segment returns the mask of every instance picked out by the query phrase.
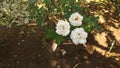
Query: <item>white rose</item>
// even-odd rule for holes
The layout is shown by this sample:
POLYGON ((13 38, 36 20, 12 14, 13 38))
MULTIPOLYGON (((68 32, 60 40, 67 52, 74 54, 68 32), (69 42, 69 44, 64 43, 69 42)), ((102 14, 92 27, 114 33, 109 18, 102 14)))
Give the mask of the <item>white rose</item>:
POLYGON ((77 45, 80 44, 84 44, 88 41, 86 39, 88 35, 87 31, 86 33, 83 28, 77 28, 73 30, 72 31, 70 35, 71 40, 72 38, 73 43, 77 45))
POLYGON ((77 12, 74 13, 70 16, 69 20, 71 24, 71 25, 76 26, 80 26, 82 24, 83 16, 81 15, 77 12))
POLYGON ((59 20, 56 26, 56 33, 63 36, 67 36, 69 34, 70 30, 70 25, 67 21, 61 20, 59 20))

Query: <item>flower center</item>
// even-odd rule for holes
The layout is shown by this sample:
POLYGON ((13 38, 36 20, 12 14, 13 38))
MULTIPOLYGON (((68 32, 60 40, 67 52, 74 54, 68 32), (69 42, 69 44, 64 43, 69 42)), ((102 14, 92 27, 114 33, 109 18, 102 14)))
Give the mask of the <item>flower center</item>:
POLYGON ((62 26, 62 29, 65 30, 65 26, 62 26))
POLYGON ((82 38, 80 33, 77 34, 79 39, 81 39, 82 38))
POLYGON ((79 19, 78 16, 74 19, 77 21, 79 19))

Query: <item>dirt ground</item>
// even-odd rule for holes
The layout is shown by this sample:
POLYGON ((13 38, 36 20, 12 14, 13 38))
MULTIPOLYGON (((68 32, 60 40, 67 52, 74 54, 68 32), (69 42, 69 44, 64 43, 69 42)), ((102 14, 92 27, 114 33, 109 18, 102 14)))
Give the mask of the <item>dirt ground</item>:
POLYGON ((120 25, 119 12, 113 8, 111 8, 115 6, 112 4, 100 4, 95 5, 95 3, 91 3, 90 6, 88 4, 88 8, 90 8, 92 14, 97 15, 100 17, 98 24, 99 22, 100 26, 101 24, 102 30, 98 32, 98 31, 93 32, 93 34, 89 34, 87 40, 88 41, 86 45, 87 46, 79 45, 77 46, 73 44, 66 42, 64 42, 58 46, 55 52, 52 52, 51 50, 52 40, 45 40, 44 35, 44 29, 36 26, 21 26, 9 28, 5 27, 4 26, 0 27, 0 68, 120 68, 120 25))
MULTIPOLYGON (((43 30, 37 27, 23 26, 19 26, 21 27, 15 27, 10 29, 5 27, 0 27, 0 68, 120 68, 120 47, 119 42, 115 41, 114 45, 111 51, 109 52, 108 52, 110 48, 111 45, 106 42, 106 38, 104 38, 104 32, 95 34, 95 37, 93 34, 89 34, 87 45, 86 45, 87 47, 82 46, 84 45, 78 45, 78 46, 71 44, 60 44, 55 52, 51 52, 51 44, 52 44, 50 40, 44 40, 44 36, 43 38, 44 33, 43 30), (97 35, 97 39, 96 37, 97 35)), ((108 34, 107 36, 109 36, 108 34)))

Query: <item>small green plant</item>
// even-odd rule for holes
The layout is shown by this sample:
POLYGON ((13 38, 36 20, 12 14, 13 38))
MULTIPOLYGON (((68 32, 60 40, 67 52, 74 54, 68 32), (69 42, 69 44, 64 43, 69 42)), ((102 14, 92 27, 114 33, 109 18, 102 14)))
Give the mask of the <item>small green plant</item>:
POLYGON ((72 39, 73 43, 77 45, 80 44, 84 44, 88 41, 86 39, 88 35, 88 33, 92 32, 95 29, 99 29, 99 24, 98 26, 97 22, 99 18, 94 16, 89 13, 89 9, 85 8, 80 6, 80 2, 76 0, 41 0, 43 1, 35 0, 28 0, 29 4, 29 8, 30 14, 29 18, 36 21, 39 26, 46 26, 46 30, 45 34, 48 39, 52 39, 56 41, 56 43, 60 44, 62 42, 67 39, 72 39))

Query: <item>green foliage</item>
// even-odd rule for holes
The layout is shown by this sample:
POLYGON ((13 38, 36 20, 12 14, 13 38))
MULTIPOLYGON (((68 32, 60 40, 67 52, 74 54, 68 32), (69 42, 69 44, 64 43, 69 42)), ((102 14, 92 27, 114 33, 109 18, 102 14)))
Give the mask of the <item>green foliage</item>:
POLYGON ((70 4, 74 4, 75 0, 69 0, 69 4, 72 5, 70 4))
MULTIPOLYGON (((44 24, 48 26, 52 26, 53 27, 47 27, 46 29, 46 33, 45 31, 46 38, 51 39, 53 39, 57 41, 55 42, 59 44, 64 41, 67 37, 59 36, 61 35, 56 34, 55 29, 53 26, 56 25, 56 23, 55 25, 56 21, 60 20, 58 19, 68 20, 71 14, 75 12, 79 12, 83 17, 84 15, 83 23, 84 21, 83 25, 82 25, 78 27, 82 27, 86 30, 84 31, 90 32, 94 30, 95 29, 100 29, 100 28, 97 23, 98 19, 98 17, 85 15, 88 14, 89 10, 90 9, 85 8, 84 10, 83 7, 80 6, 80 2, 76 2, 75 0, 43 0, 40 2, 42 3, 38 5, 38 4, 37 0, 33 1, 34 0, 29 0, 30 4, 29 2, 29 10, 31 13, 29 17, 31 18, 29 19, 33 19, 37 21, 35 22, 37 22, 39 26, 45 25, 44 24)), ((75 29, 73 28, 75 27, 71 27, 71 30, 75 29)))
POLYGON ((54 39, 55 35, 55 32, 53 28, 48 27, 47 29, 46 27, 46 33, 45 33, 47 38, 54 39))
POLYGON ((97 22, 98 22, 99 17, 95 17, 93 16, 87 17, 85 16, 83 20, 84 24, 85 23, 83 27, 87 32, 90 32, 94 30, 95 29, 101 30, 100 29, 100 27, 97 22))
POLYGON ((0 26, 3 26, 7 24, 5 23, 4 23, 1 19, 0 22, 0 26))
POLYGON ((29 17, 31 19, 36 19, 38 24, 40 25, 41 24, 45 24, 42 22, 46 22, 46 18, 48 21, 54 19, 55 17, 63 19, 65 18, 68 19, 73 12, 82 12, 82 8, 79 3, 75 2, 75 0, 60 0, 57 2, 53 0, 44 0, 40 3, 42 3, 41 6, 43 7, 39 8, 36 1, 36 0, 35 1, 31 0, 27 1, 29 2, 29 8, 28 8, 31 13, 29 17), (75 4, 73 5, 70 4, 75 4))
POLYGON ((48 8, 50 8, 51 4, 51 0, 45 0, 43 1, 47 7, 48 8))
POLYGON ((46 34, 46 38, 50 39, 54 39, 55 40, 57 44, 59 44, 65 40, 65 37, 61 36, 57 34, 56 34, 55 30, 51 27, 47 27, 46 29, 46 33, 44 34, 46 34))

